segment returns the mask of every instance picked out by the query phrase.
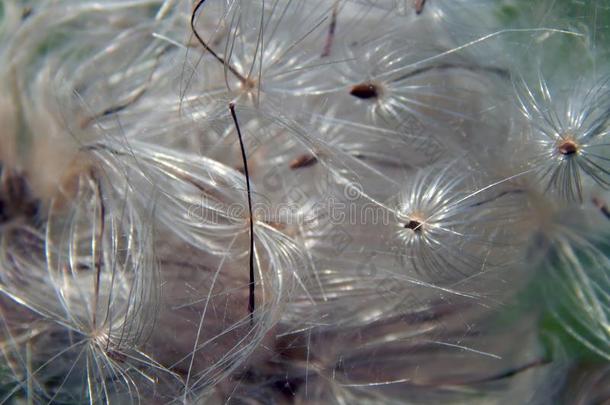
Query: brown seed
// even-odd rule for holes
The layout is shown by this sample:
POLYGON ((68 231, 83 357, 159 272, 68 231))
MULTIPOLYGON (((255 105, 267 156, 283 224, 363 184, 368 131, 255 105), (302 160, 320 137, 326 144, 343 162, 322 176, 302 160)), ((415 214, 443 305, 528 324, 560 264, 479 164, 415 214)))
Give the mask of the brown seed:
POLYGON ((317 163, 317 159, 316 157, 312 155, 305 154, 296 158, 290 162, 290 168, 294 170, 295 169, 309 167, 317 163))
POLYGON ((418 15, 422 13, 423 11, 426 0, 415 0, 415 5, 414 3, 415 10, 418 15))
POLYGON ((324 49, 321 57, 326 57, 330 56, 332 48, 337 23, 337 19, 339 8, 338 9, 339 4, 339 0, 336 0, 334 6, 332 13, 331 21, 330 23, 329 30, 324 49))
POLYGON ((574 141, 570 140, 564 140, 559 144, 559 148, 558 149, 561 154, 567 156, 572 155, 578 152, 578 146, 574 141))
POLYGON ((422 228, 422 223, 416 220, 411 220, 403 226, 405 227, 405 228, 413 230, 415 232, 421 232, 422 228))
POLYGON ((110 349, 106 353, 109 358, 118 363, 123 363, 127 360, 127 356, 124 354, 114 350, 110 349))
POLYGON ((351 95, 358 98, 363 99, 377 98, 379 96, 378 87, 371 83, 364 83, 353 86, 350 92, 351 95))
POLYGON ((265 220, 267 221, 262 221, 277 230, 280 231, 286 230, 287 224, 282 222, 270 220, 265 220))
POLYGON ((16 217, 24 217, 31 219, 35 216, 40 202, 32 196, 31 191, 25 176, 27 174, 0 165, 0 223, 4 222, 16 217))
POLYGON ((24 20, 25 20, 31 16, 33 12, 33 10, 31 6, 27 6, 22 9, 21 19, 24 20))

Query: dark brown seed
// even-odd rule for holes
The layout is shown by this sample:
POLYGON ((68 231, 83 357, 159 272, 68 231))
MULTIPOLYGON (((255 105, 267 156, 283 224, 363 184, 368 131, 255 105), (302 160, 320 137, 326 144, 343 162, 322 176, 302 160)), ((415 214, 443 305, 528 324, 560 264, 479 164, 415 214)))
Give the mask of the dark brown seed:
POLYGON ((19 172, 0 166, 0 223, 11 220, 16 217, 25 217, 31 219, 36 216, 39 204, 39 202, 32 196, 24 173, 19 172))
POLYGON ((364 83, 353 86, 350 92, 351 95, 358 98, 363 99, 377 98, 379 96, 377 87, 373 84, 369 83, 364 83))
POLYGON ((22 21, 25 20, 31 16, 33 12, 33 10, 31 6, 28 6, 23 8, 21 17, 22 21))
POLYGON ((422 228, 422 223, 418 221, 414 220, 410 220, 407 224, 404 225, 405 228, 413 230, 415 232, 421 232, 422 228))
POLYGON ((304 168, 312 166, 317 163, 317 159, 316 157, 312 155, 305 154, 296 158, 290 162, 290 168, 294 170, 297 169, 304 168))
POLYGON ((107 354, 108 357, 116 362, 121 363, 125 362, 127 360, 127 356, 125 354, 112 350, 108 350, 106 354, 107 354))
POLYGON ((329 28, 329 32, 326 41, 323 53, 322 53, 321 57, 326 57, 330 56, 334 39, 336 27, 338 12, 338 7, 339 3, 338 0, 335 3, 333 10, 330 24, 329 28))
POLYGON ((567 156, 575 154, 578 150, 578 147, 575 142, 574 142, 570 140, 564 140, 559 146, 559 152, 563 155, 567 156))

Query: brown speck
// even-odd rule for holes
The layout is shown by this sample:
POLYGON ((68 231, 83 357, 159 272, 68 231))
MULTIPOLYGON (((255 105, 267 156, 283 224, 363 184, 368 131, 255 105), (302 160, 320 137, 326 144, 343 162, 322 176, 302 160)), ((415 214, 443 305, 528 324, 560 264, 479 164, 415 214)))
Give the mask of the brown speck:
POLYGON ((558 149, 559 153, 565 156, 569 156, 574 154, 578 152, 578 145, 572 140, 564 140, 559 144, 558 149))
POLYGON ((411 220, 403 226, 405 227, 405 228, 413 230, 415 232, 421 232, 422 230, 422 223, 416 220, 411 220))
POLYGON ((358 98, 363 99, 377 98, 379 96, 379 92, 377 86, 371 83, 364 83, 353 86, 350 92, 351 95, 358 98))
POLYGON ((332 13, 332 16, 329 28, 329 32, 326 41, 323 53, 322 53, 321 57, 326 57, 330 56, 336 28, 338 12, 339 8, 338 9, 339 2, 337 0, 334 5, 332 13))
POLYGON ((297 169, 304 168, 312 166, 317 163, 317 159, 316 157, 312 155, 305 154, 296 158, 290 162, 290 168, 294 170, 297 169))
POLYGON ((287 225, 287 224, 282 222, 269 220, 270 221, 263 221, 267 224, 275 229, 279 231, 282 231, 286 229, 287 225))
POLYGON ((418 15, 422 13, 425 5, 426 0, 415 0, 414 5, 417 16, 418 15))
POLYGON ((123 363, 127 360, 127 356, 124 354, 114 350, 108 350, 106 353, 109 358, 118 363, 123 363))
POLYGON ((0 223, 7 221, 17 217, 25 217, 31 219, 36 215, 40 202, 32 196, 29 186, 25 177, 25 173, 13 170, 0 165, 0 223))
POLYGON ((33 10, 31 6, 27 6, 23 8, 21 17, 22 21, 25 20, 31 16, 33 12, 33 10))

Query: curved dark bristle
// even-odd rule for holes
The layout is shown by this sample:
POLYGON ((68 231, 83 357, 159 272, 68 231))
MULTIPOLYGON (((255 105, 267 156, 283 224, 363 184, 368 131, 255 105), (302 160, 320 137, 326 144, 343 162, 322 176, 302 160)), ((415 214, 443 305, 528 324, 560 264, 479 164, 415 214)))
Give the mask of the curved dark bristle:
POLYGON ((234 104, 232 101, 229 105, 230 112, 235 125, 238 136, 242 156, 244 173, 246 178, 247 196, 248 201, 249 217, 250 244, 249 263, 249 296, 248 309, 250 316, 250 323, 253 324, 253 315, 255 308, 255 291, 254 268, 254 241, 253 220, 252 216, 253 214, 251 196, 250 179, 245 148, 239 124, 237 118, 234 104))
POLYGON ((203 39, 199 34, 195 26, 196 17, 199 10, 204 4, 206 0, 200 0, 195 7, 192 12, 190 21, 191 29, 193 33, 198 41, 204 48, 207 51, 218 61, 223 65, 239 79, 242 84, 247 84, 248 80, 230 64, 226 62, 224 58, 218 55, 203 39))

